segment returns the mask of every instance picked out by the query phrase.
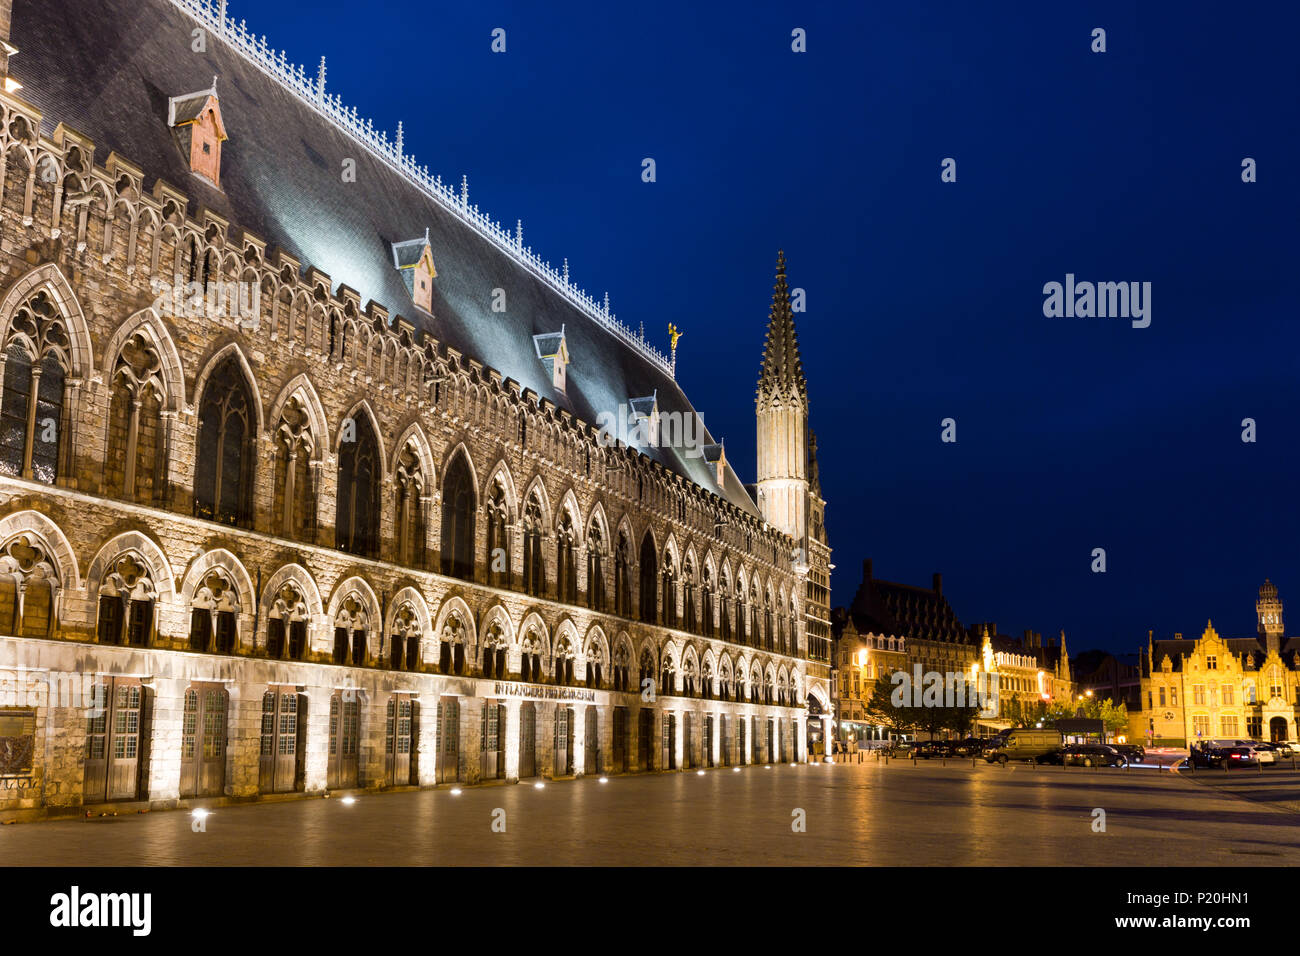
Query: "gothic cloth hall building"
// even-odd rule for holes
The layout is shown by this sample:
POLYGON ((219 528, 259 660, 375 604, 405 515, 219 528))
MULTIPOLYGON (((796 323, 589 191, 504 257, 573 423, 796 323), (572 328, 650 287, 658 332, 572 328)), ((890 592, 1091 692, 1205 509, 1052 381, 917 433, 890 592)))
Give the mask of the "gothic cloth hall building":
POLYGON ((784 260, 780 257, 756 399, 758 454, 755 484, 742 483, 717 438, 681 427, 695 411, 675 379, 675 352, 660 353, 528 248, 470 204, 465 183, 447 186, 327 90, 325 75, 297 68, 209 0, 0 0, 0 589, 0 811, 8 819, 53 808, 415 785, 805 760, 809 735, 829 732, 829 544, 784 260), (628 422, 612 444, 600 430, 602 415, 628 422))

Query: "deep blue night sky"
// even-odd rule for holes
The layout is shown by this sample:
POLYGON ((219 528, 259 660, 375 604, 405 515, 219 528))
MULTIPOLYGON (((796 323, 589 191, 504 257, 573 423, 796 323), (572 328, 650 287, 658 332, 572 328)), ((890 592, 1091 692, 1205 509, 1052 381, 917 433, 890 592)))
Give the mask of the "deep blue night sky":
POLYGON ((1269 575, 1300 617, 1300 560, 1297 556, 1296 297, 1299 60, 1295 4, 1042 4, 670 3, 424 4, 231 0, 230 12, 311 69, 327 55, 330 90, 390 131, 403 119, 407 150, 446 179, 469 175, 471 200, 507 224, 523 218, 526 241, 557 265, 567 255, 574 280, 666 347, 667 322, 683 328, 677 376, 745 481, 754 480, 754 396, 777 248, 786 249, 791 285, 806 289, 809 310, 798 318, 836 562, 832 603, 848 604, 867 556, 879 577, 925 585, 937 569, 962 621, 996 620, 1003 632, 1066 630, 1071 649, 1137 650, 1148 631, 1198 633, 1209 617, 1226 635, 1254 634, 1254 589, 1269 575), (1134 330, 1125 319, 1044 318, 1042 286, 1071 272, 1091 281, 1151 281, 1152 326, 1134 330), (958 443, 940 443, 940 419, 956 418, 958 443), (1108 573, 1090 573, 1092 548, 1106 548, 1108 573), (1257 159, 1259 182, 1241 183, 1242 158, 1257 159), (1107 53, 1089 52, 1093 27, 1107 29, 1107 53), (957 159, 957 183, 940 183, 942 158, 957 159), (1258 443, 1241 442, 1242 418, 1258 421, 1258 443), (793 28, 807 30, 808 53, 790 52, 793 28), (642 158, 656 159, 658 182, 641 183, 642 158), (489 51, 494 27, 507 30, 507 53, 489 51))

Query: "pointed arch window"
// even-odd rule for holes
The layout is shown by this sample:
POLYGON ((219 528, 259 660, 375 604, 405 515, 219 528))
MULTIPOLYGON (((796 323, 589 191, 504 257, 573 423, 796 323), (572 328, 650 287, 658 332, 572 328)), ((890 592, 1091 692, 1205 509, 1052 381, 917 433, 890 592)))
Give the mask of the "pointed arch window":
POLYGON ((148 646, 152 643, 156 592, 147 567, 138 556, 129 553, 120 557, 106 574, 99 590, 99 610, 97 638, 100 643, 148 646))
POLYGON ((542 658, 542 645, 540 637, 534 629, 530 628, 521 644, 520 680, 524 682, 539 682, 543 679, 542 658))
POLYGON ((471 581, 473 574, 474 513, 476 505, 475 491, 467 458, 462 454, 456 454, 444 475, 442 500, 441 543, 441 569, 444 574, 471 581))
POLYGON ((189 649, 197 651, 233 654, 238 645, 237 622, 240 609, 237 591, 228 574, 223 569, 215 568, 206 574, 195 589, 191 604, 189 649))
POLYGON ((367 661, 367 634, 369 619, 365 604, 360 595, 354 592, 344 599, 335 615, 334 624, 334 642, 332 659, 335 664, 358 666, 363 666, 367 661))
POLYGON ((557 595, 561 601, 571 604, 577 604, 576 544, 576 531, 571 517, 566 511, 562 516, 557 535, 557 595))
POLYGON ((615 652, 612 677, 613 681, 613 686, 616 691, 629 691, 630 653, 626 645, 620 644, 615 652))
POLYGON ((523 562, 524 589, 526 593, 537 596, 543 596, 545 589, 545 572, 543 550, 543 512, 539 498, 535 491, 527 501, 524 518, 524 539, 523 562))
POLYGON ((664 556, 662 577, 663 603, 662 618, 665 626, 673 628, 678 627, 676 572, 672 554, 666 552, 664 556))
POLYGON ((499 622, 495 621, 488 627, 484 644, 482 666, 482 676, 488 678, 505 679, 507 671, 507 663, 508 645, 502 628, 499 622))
POLYGON ((700 633, 701 629, 696 614, 696 597, 695 592, 696 586, 694 565, 689 556, 685 564, 683 586, 684 608, 684 628, 695 633, 700 633))
POLYGON ((194 510, 197 517, 247 528, 251 523, 251 497, 254 475, 256 422, 252 397, 241 366, 235 356, 231 355, 221 361, 208 380, 199 409, 198 461, 208 466, 196 469, 194 510))
POLYGON ((368 416, 357 412, 344 426, 345 430, 339 450, 336 523, 336 546, 341 550, 371 558, 378 557, 378 516, 380 468, 377 439, 368 416))
POLYGON ((391 631, 389 637, 389 665, 391 669, 413 671, 420 667, 420 636, 422 632, 417 613, 411 602, 405 602, 394 612, 391 631))
POLYGON ((624 533, 620 531, 615 556, 615 591, 616 613, 625 617, 630 617, 632 612, 630 570, 630 546, 624 533))
POLYGON ((130 500, 149 502, 163 500, 165 437, 161 414, 165 397, 161 358, 152 341, 142 331, 137 331, 124 343, 115 363, 111 382, 108 450, 105 460, 105 484, 108 493, 130 500))
POLYGON ((267 655, 274 659, 305 660, 308 652, 308 610, 300 589, 293 581, 284 583, 277 593, 268 616, 267 655))
POLYGON ((701 633, 707 637, 713 637, 714 632, 713 590, 710 570, 707 566, 703 569, 701 589, 701 633))
POLYGON ((286 402, 278 423, 276 434, 276 466, 275 513, 281 534, 292 539, 311 541, 315 539, 315 502, 314 472, 311 466, 311 457, 315 450, 315 437, 312 432, 305 402, 295 395, 286 402))
POLYGON ((598 688, 603 686, 604 658, 604 652, 599 643, 593 641, 589 649, 587 657, 585 682, 587 687, 598 688))
POLYGON ((399 457, 395 476, 397 485, 396 510, 394 526, 397 530, 398 553, 397 558, 402 565, 423 568, 427 565, 425 544, 427 523, 426 482, 418 447, 412 442, 408 442, 399 457))
POLYGON ((655 669, 653 659, 648 649, 642 651, 639 663, 639 671, 638 686, 643 687, 646 681, 653 681, 655 677, 655 669))
POLYGON ((587 594, 589 606, 600 613, 606 611, 606 589, 604 577, 604 540, 599 523, 593 521, 589 527, 586 545, 587 551, 587 594))
POLYGON ((509 520, 509 510, 505 489, 498 479, 493 484, 487 505, 487 549, 486 556, 489 583, 497 587, 510 588, 511 580, 510 545, 508 536, 509 520))
POLYGON ((555 683, 570 686, 574 685, 575 655, 572 646, 567 638, 561 638, 557 643, 556 647, 554 665, 554 675, 555 683))
POLYGON ((730 584, 725 574, 721 580, 719 595, 719 613, 722 638, 728 641, 732 640, 732 632, 730 606, 730 584))
POLYGON ((458 612, 453 612, 448 618, 443 628, 439 645, 439 669, 441 673, 463 675, 465 671, 465 657, 466 627, 458 612))
POLYGON ((64 436, 68 426, 66 384, 70 343, 63 319, 48 294, 42 290, 15 311, 3 349, 3 393, 0 399, 0 473, 31 479, 53 485, 57 477, 67 471, 64 436))
POLYGON ((658 562, 653 538, 648 530, 643 539, 640 554, 640 620, 652 624, 657 623, 657 602, 658 562))

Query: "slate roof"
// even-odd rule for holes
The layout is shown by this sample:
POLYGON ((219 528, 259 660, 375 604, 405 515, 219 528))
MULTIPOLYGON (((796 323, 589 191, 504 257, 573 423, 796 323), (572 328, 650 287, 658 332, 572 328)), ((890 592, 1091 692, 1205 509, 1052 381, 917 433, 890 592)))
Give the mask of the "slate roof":
MULTIPOLYGON (((112 150, 145 170, 147 190, 160 177, 189 195, 191 215, 201 204, 330 276, 334 285, 345 284, 426 330, 444 344, 480 361, 595 427, 599 412, 614 413, 631 398, 657 394, 660 412, 695 413, 688 399, 669 375, 497 249, 492 243, 371 154, 211 32, 205 54, 189 52, 194 21, 167 0, 14 0, 11 41, 21 51, 10 67, 24 87, 20 95, 42 112, 42 132, 48 136, 60 121, 93 139, 100 165, 112 150), (210 86, 214 74, 228 139, 222 151, 221 190, 192 174, 167 125, 169 99, 210 86), (394 262, 393 244, 423 235, 427 227, 438 274, 433 292, 432 317, 420 315, 394 262), (556 390, 534 348, 533 336, 564 327, 575 371, 564 392, 556 390), (356 183, 341 183, 342 159, 356 160, 356 183), (508 312, 491 312, 492 289, 505 290, 508 312)), ((675 448, 649 447, 641 452, 756 517, 759 510, 734 472, 727 468, 721 487, 705 459, 675 448)), ((436 168, 438 156, 421 158, 436 168)))
MULTIPOLYGON (((876 579, 867 572, 846 612, 858 632, 898 636, 913 640, 967 644, 973 643, 968 633, 958 620, 946 597, 931 589, 876 579)), ((835 623, 842 630, 846 619, 842 618, 835 623)))
MULTIPOLYGON (((1150 666, 1159 671, 1166 653, 1170 658, 1173 672, 1180 672, 1182 667, 1181 656, 1191 656, 1198 638, 1154 640, 1150 666)), ((1248 667, 1258 669, 1268 655, 1263 637, 1223 638, 1232 655, 1245 656, 1248 667)), ((1300 650, 1300 637, 1289 637, 1281 642, 1280 655, 1287 668, 1295 668, 1295 656, 1300 650)), ((1150 676, 1146 655, 1142 654, 1143 673, 1150 676)))

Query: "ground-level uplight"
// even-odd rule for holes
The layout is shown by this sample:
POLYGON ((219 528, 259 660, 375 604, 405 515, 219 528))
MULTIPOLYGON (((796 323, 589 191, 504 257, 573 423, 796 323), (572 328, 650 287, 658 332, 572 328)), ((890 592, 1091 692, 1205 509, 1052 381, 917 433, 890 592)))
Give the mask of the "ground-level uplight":
POLYGON ((460 788, 452 788, 450 791, 451 795, 457 796, 461 795, 462 791, 460 788))
POLYGON ((705 775, 705 771, 703 770, 698 770, 696 774, 701 776, 705 775))
POLYGON ((540 782, 534 783, 534 788, 539 790, 544 788, 544 783, 540 782))
POLYGON ((201 820, 205 820, 210 815, 208 810, 203 808, 197 808, 192 811, 191 815, 194 819, 201 820))
POLYGON ((599 778, 599 783, 604 784, 608 783, 608 778, 603 776, 599 778))
POLYGON ((356 798, 352 796, 346 796, 341 799, 341 802, 345 805, 350 806, 355 804, 356 798))

